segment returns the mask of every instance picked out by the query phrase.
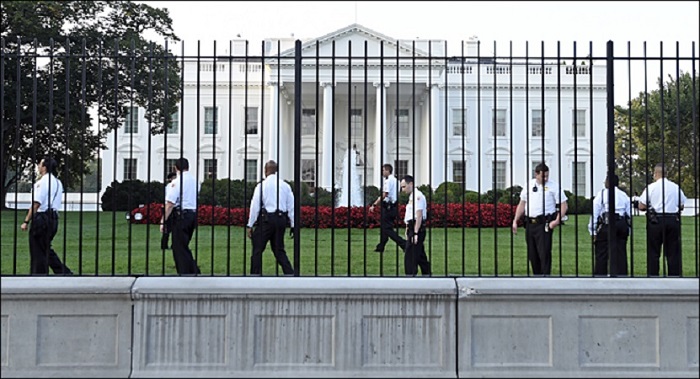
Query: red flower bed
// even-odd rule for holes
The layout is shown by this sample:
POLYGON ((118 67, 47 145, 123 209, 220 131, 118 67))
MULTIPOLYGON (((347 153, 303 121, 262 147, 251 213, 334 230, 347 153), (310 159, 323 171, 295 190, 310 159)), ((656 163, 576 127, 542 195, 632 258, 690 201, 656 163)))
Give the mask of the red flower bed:
MULTIPOLYGON (((499 227, 510 227, 514 215, 516 206, 499 203, 494 210, 494 204, 482 204, 467 203, 463 204, 429 204, 427 227, 491 227, 495 225, 499 227)), ((311 228, 345 228, 349 226, 353 228, 380 228, 380 212, 378 208, 372 213, 368 207, 350 207, 350 215, 347 207, 334 208, 326 206, 313 207, 309 206, 301 206, 300 227, 311 228)), ((247 222, 249 209, 239 208, 228 208, 200 204, 197 215, 199 225, 222 225, 245 226, 247 222)), ((163 214, 163 204, 153 203, 132 210, 131 223, 150 224, 158 224, 163 214), (143 217, 139 221, 133 216, 137 213, 141 213, 143 217)), ((399 205, 399 213, 401 217, 405 212, 406 205, 399 205)), ((397 221, 395 226, 404 226, 403 218, 397 221)))

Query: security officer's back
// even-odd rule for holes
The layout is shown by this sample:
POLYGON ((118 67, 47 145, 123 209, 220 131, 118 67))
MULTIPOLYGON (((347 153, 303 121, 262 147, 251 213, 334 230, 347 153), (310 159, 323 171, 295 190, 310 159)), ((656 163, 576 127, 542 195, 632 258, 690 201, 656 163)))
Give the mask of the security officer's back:
POLYGON ((648 185, 639 198, 639 210, 647 210, 647 275, 652 276, 658 276, 660 271, 659 260, 661 253, 661 245, 663 244, 668 267, 668 276, 681 276, 680 223, 680 214, 687 199, 683 192, 678 185, 665 177, 664 165, 660 163, 654 167, 654 176, 655 182, 648 185))
POLYGON ((197 223, 197 196, 198 188, 196 180, 193 175, 189 172, 189 164, 187 158, 181 158, 176 161, 176 168, 178 172, 178 176, 170 183, 171 188, 167 191, 166 206, 166 219, 172 218, 172 248, 176 269, 179 274, 199 274, 200 270, 195 261, 189 245, 197 223))
POLYGON ((262 254, 269 240, 277 263, 281 266, 284 274, 290 276, 294 274, 294 270, 287 256, 284 246, 284 234, 287 224, 294 228, 294 197, 290 186, 276 175, 277 171, 277 163, 271 160, 266 163, 265 168, 266 178, 256 186, 251 202, 249 218, 247 225, 248 229, 248 236, 253 240, 253 252, 251 258, 251 275, 262 275, 262 254))
POLYGON ((593 200, 593 214, 588 225, 589 233, 594 236, 595 256, 594 275, 608 275, 608 262, 610 268, 609 272, 611 276, 627 275, 628 271, 626 245, 629 234, 629 219, 631 215, 631 204, 629 196, 617 187, 619 180, 618 175, 611 175, 612 180, 606 179, 606 188, 601 190, 593 200), (615 188, 615 211, 613 215, 609 215, 609 187, 615 188), (610 251, 610 235, 608 229, 612 225, 616 242, 614 251, 610 251))

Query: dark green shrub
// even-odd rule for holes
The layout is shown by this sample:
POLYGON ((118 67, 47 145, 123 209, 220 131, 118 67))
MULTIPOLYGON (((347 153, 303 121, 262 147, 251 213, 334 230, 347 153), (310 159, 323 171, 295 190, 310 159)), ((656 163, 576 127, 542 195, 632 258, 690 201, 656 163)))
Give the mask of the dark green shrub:
POLYGON ((522 186, 517 185, 504 189, 498 202, 500 203, 517 205, 520 201, 520 195, 522 190, 522 186))
POLYGON ((147 183, 140 180, 126 180, 122 182, 114 181, 106 188, 104 193, 101 198, 102 208, 105 211, 130 211, 138 207, 142 204, 157 203, 164 203, 165 186, 162 182, 154 181, 147 183))
POLYGON ((364 200, 365 198, 364 204, 367 205, 371 205, 381 194, 380 189, 375 186, 369 185, 364 188, 364 200))
POLYGON ((433 202, 441 204, 448 203, 461 203, 463 199, 463 195, 465 194, 465 190, 461 183, 451 182, 444 182, 438 186, 433 195, 433 202))
POLYGON ((233 180, 229 179, 220 179, 216 180, 210 179, 205 179, 201 186, 197 202, 201 205, 210 205, 227 207, 232 208, 238 208, 249 207, 257 182, 246 182, 240 179, 233 180))
POLYGON ((582 196, 577 196, 569 191, 565 190, 564 192, 567 197, 567 203, 568 209, 567 214, 592 214, 592 200, 586 198, 582 196))

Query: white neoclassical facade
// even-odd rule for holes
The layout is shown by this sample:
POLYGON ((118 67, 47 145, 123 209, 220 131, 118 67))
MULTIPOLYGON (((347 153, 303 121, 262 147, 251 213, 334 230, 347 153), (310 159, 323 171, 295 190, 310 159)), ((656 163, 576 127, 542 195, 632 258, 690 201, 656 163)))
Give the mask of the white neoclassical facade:
POLYGON ((303 182, 328 189, 341 183, 344 153, 355 144, 362 184, 381 186, 381 164, 391 162, 397 175, 413 174, 418 184, 430 184, 434 189, 444 181, 465 182, 468 189, 482 192, 524 184, 532 177, 534 166, 543 159, 550 168, 550 177, 559 182, 563 188, 588 198, 602 186, 606 173, 606 66, 574 66, 532 58, 488 58, 483 52, 477 55, 477 40, 465 41, 465 56, 451 57, 444 53, 444 41, 399 41, 362 26, 355 24, 302 44, 301 119, 301 151, 295 151, 294 138, 295 82, 294 39, 270 39, 263 42, 264 57, 251 46, 245 59, 245 41, 232 41, 232 52, 214 62, 211 58, 188 58, 184 64, 184 96, 168 135, 149 136, 143 109, 132 109, 135 116, 107 138, 108 149, 103 151, 103 190, 111 181, 132 178, 163 181, 164 168, 183 155, 200 180, 209 177, 260 180, 263 163, 272 158, 280 163, 280 177, 293 180, 295 155, 300 155, 303 182))

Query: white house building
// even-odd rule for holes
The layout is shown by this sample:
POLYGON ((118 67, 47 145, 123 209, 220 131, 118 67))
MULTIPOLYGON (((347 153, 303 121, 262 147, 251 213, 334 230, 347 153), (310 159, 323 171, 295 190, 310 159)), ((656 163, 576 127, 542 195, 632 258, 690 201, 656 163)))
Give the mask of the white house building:
POLYGON ((604 65, 589 66, 557 64, 556 60, 492 58, 477 52, 477 40, 466 41, 465 56, 448 57, 442 40, 399 41, 359 25, 354 24, 302 44, 301 151, 294 151, 295 67, 293 38, 264 40, 264 58, 252 47, 245 59, 245 41, 232 41, 233 51, 216 60, 188 58, 184 66, 184 97, 167 135, 149 136, 143 109, 133 109, 133 117, 108 137, 107 150, 103 151, 103 185, 130 178, 162 180, 165 168, 181 155, 189 159, 192 172, 202 180, 208 177, 260 180, 264 162, 272 158, 279 162, 281 178, 293 180, 295 155, 301 155, 302 180, 327 190, 341 182, 343 157, 352 145, 356 146, 362 183, 381 187, 381 164, 391 162, 398 178, 407 173, 415 176, 417 184, 430 184, 434 189, 444 181, 465 182, 467 189, 481 192, 518 185, 524 186, 533 175, 534 166, 543 159, 550 169, 550 178, 576 194, 589 197, 602 186, 606 173, 606 70, 604 65))

